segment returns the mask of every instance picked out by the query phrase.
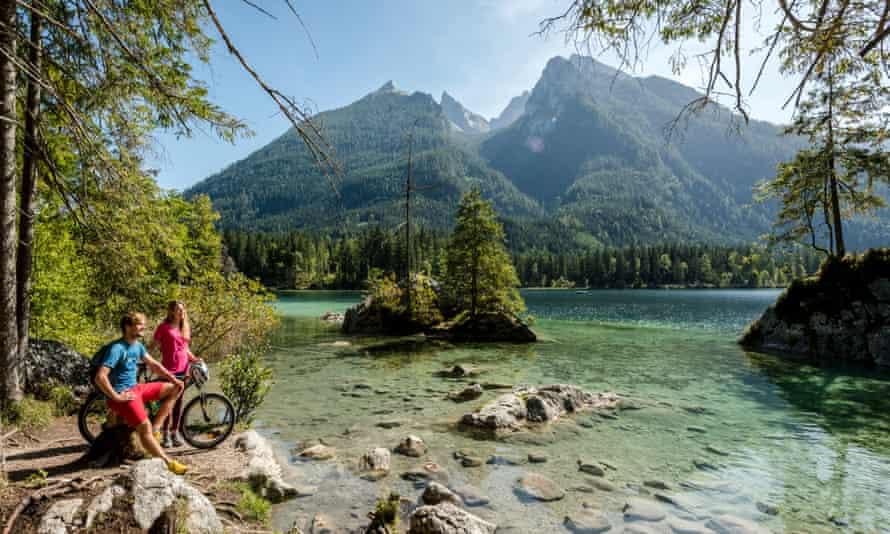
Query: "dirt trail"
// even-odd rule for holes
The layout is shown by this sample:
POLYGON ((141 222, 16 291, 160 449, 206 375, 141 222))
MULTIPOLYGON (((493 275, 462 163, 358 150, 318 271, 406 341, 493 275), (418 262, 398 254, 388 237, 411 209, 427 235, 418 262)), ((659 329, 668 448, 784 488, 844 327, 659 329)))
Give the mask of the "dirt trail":
MULTIPOLYGON (((78 433, 75 417, 56 418, 47 428, 36 431, 18 431, 9 438, 0 451, 3 461, 0 466, 7 479, 0 488, 0 534, 6 526, 11 514, 28 496, 37 497, 43 493, 65 493, 55 498, 80 498, 89 499, 103 490, 128 466, 97 468, 78 461, 88 451, 88 445, 78 433)), ((215 449, 199 450, 186 445, 168 450, 170 455, 190 467, 187 480, 214 502, 229 531, 267 532, 262 523, 245 521, 232 509, 241 497, 229 482, 236 479, 246 463, 244 454, 232 448, 235 440, 231 437, 215 449)), ((42 513, 48 508, 54 497, 37 500, 21 511, 11 532, 20 533, 35 533, 42 513)), ((124 512, 104 522, 100 529, 94 528, 89 532, 98 534, 128 532, 142 532, 124 512)), ((11 429, 5 429, 1 434, 7 434, 11 429)))

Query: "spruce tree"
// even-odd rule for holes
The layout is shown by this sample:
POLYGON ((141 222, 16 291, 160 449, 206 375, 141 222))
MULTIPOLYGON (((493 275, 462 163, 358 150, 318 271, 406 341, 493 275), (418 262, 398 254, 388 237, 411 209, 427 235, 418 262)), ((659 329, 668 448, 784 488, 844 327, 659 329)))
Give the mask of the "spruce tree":
POLYGON ((471 318, 480 314, 503 312, 514 314, 524 310, 524 303, 517 289, 519 282, 516 272, 504 243, 504 231, 490 202, 483 200, 479 189, 474 189, 463 195, 458 209, 456 224, 446 254, 446 265, 445 288, 460 311, 469 311, 471 318))

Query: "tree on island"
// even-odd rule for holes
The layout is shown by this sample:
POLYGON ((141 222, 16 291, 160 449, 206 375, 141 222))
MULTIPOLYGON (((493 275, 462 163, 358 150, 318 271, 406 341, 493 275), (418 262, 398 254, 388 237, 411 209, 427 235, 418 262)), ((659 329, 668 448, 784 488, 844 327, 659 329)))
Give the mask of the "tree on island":
POLYGON ((807 137, 810 146, 798 152, 794 159, 779 165, 777 177, 758 186, 759 200, 778 199, 782 203, 770 239, 772 243, 807 241, 813 248, 830 256, 843 257, 846 251, 842 221, 858 214, 868 214, 885 205, 884 200, 873 191, 876 180, 890 183, 890 156, 884 149, 887 133, 882 125, 872 119, 881 112, 875 106, 886 100, 880 97, 888 90, 869 81, 852 80, 849 71, 842 65, 841 72, 833 71, 832 66, 819 78, 817 86, 800 108, 793 125, 785 133, 807 137))
POLYGON ((479 189, 473 189, 462 196, 458 210, 456 224, 446 252, 446 272, 444 282, 445 289, 456 308, 461 311, 468 311, 471 318, 488 313, 505 313, 514 315, 526 309, 517 289, 519 282, 514 266, 504 243, 504 231, 490 202, 483 200, 479 189))

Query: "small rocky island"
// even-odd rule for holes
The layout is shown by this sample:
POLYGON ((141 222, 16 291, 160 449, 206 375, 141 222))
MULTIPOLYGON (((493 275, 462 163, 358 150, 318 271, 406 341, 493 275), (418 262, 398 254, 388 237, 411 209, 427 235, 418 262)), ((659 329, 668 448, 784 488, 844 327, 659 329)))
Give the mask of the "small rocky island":
POLYGON ((864 255, 825 260, 816 276, 794 281, 762 316, 747 327, 739 342, 746 349, 789 354, 821 363, 855 362, 890 370, 890 248, 868 250, 864 255))
POLYGON ((381 279, 374 284, 364 300, 346 311, 341 329, 346 334, 403 335, 423 334, 430 338, 461 342, 509 342, 526 343, 536 341, 537 336, 526 323, 510 310, 493 307, 479 310, 475 315, 453 302, 437 281, 423 274, 413 274, 411 293, 407 292, 405 279, 397 283, 391 279, 381 279))

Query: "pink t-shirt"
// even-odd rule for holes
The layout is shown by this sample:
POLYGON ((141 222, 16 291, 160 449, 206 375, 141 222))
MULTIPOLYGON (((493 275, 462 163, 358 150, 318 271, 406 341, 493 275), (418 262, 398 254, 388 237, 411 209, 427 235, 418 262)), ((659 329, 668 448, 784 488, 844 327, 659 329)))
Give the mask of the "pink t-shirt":
POLYGON ((166 322, 162 322, 155 331, 154 336, 154 340, 160 344, 162 356, 162 363, 165 368, 172 373, 185 373, 188 367, 189 339, 183 337, 179 329, 166 322))

